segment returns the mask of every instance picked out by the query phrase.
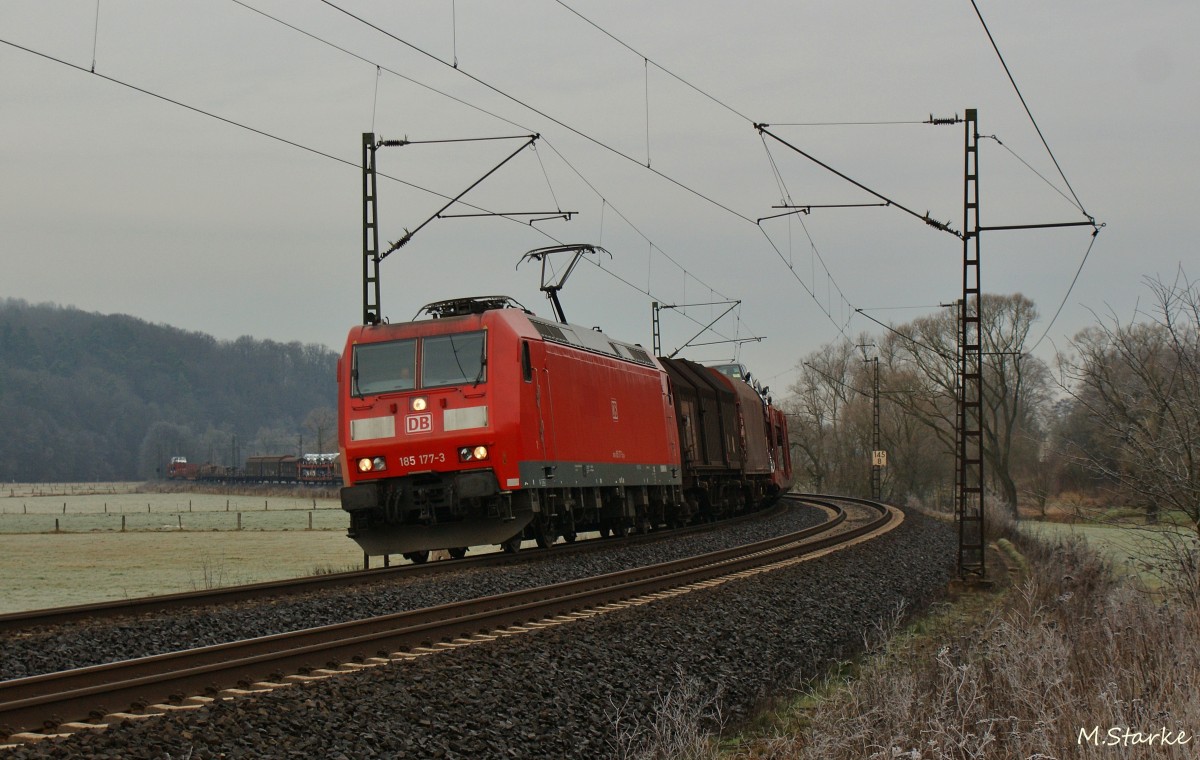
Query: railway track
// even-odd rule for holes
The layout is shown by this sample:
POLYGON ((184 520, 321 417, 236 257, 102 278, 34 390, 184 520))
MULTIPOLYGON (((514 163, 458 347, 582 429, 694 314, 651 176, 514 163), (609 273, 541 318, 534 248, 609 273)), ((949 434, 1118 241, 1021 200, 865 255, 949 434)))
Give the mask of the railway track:
POLYGON ((715 523, 707 523, 673 530, 631 535, 621 539, 587 539, 568 544, 560 543, 549 549, 531 549, 512 554, 495 552, 456 560, 440 560, 423 564, 410 564, 186 592, 0 614, 0 634, 14 631, 46 627, 93 619, 108 619, 157 612, 191 609, 207 605, 221 606, 267 598, 306 594, 314 591, 354 587, 367 583, 375 583, 433 575, 445 571, 509 566, 517 563, 542 560, 571 554, 605 550, 621 545, 633 545, 661 539, 666 536, 681 536, 710 531, 747 521, 773 516, 784 507, 781 501, 767 509, 715 523))
POLYGON ((150 715, 178 709, 195 709, 212 700, 289 685, 304 680, 374 666, 550 626, 708 587, 748 574, 786 565, 887 530, 899 522, 898 512, 883 505, 857 500, 807 496, 796 499, 825 508, 833 517, 824 525, 734 549, 543 587, 352 622, 115 663, 0 682, 0 722, 17 742, 40 737, 20 731, 58 732, 94 728, 131 717, 128 713, 110 712, 101 705, 131 705, 150 715))

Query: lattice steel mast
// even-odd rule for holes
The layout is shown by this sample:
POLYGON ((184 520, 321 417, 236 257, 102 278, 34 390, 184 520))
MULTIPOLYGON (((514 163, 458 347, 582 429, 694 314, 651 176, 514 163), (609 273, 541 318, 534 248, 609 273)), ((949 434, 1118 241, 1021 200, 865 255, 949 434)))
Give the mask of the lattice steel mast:
POLYGON ((959 307, 957 423, 956 516, 959 526, 958 572, 960 578, 976 577, 983 578, 985 574, 984 549, 984 489, 983 424, 983 344, 981 313, 978 138, 976 109, 967 109, 965 117, 964 160, 964 205, 962 279, 962 296, 959 307))

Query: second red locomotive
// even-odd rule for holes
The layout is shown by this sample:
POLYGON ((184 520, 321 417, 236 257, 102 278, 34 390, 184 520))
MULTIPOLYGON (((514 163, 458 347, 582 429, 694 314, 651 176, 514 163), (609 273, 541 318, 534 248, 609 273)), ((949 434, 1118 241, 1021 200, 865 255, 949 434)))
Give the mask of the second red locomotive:
POLYGON ((656 359, 639 346, 617 341, 596 330, 540 319, 508 298, 499 296, 445 301, 424 307, 425 318, 410 323, 365 325, 351 329, 339 367, 339 436, 343 466, 342 506, 351 515, 350 534, 368 555, 402 554, 414 561, 424 561, 432 549, 447 549, 458 557, 470 546, 497 543, 514 552, 525 537, 545 546, 590 529, 613 535, 725 515, 753 507, 791 487, 791 475, 785 418, 732 370, 726 374, 684 360, 656 359))

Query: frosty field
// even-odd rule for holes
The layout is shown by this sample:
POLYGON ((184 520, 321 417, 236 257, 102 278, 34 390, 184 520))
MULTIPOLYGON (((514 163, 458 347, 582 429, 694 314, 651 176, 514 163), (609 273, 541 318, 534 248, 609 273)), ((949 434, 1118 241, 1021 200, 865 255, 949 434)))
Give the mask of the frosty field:
POLYGON ((322 571, 361 568, 362 552, 345 534, 348 519, 336 500, 293 495, 285 497, 183 493, 114 493, 107 483, 91 490, 57 484, 34 486, 12 484, 0 490, 0 568, 4 581, 0 588, 0 613, 199 589, 310 575, 322 571))

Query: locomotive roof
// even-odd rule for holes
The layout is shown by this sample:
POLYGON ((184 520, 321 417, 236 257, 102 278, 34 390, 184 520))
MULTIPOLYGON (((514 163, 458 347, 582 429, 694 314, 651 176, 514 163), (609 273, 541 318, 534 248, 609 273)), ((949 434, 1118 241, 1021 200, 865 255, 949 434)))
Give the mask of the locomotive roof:
POLYGON ((639 346, 615 340, 606 335, 598 329, 556 322, 538 317, 514 299, 503 295, 495 295, 453 299, 427 304, 418 313, 437 319, 478 314, 495 310, 520 310, 543 339, 622 359, 651 367, 656 366, 648 352, 639 346))
POLYGON ((580 326, 553 322, 530 315, 526 318, 544 340, 569 345, 586 350, 615 357, 650 367, 656 366, 649 353, 639 346, 612 339, 597 328, 590 329, 580 326))
POLYGON ((503 295, 494 295, 449 299, 427 304, 418 311, 417 318, 423 314, 435 319, 482 313, 491 310, 511 308, 519 309, 528 314, 532 313, 513 298, 503 295))
MULTIPOLYGON (((499 295, 459 298, 431 303, 421 308, 410 325, 435 323, 444 320, 485 315, 490 312, 507 312, 519 320, 524 319, 544 340, 614 357, 648 367, 659 368, 649 353, 641 346, 613 339, 596 328, 562 323, 539 317, 512 298, 499 295)), ((351 331, 350 343, 357 342, 359 331, 397 328, 401 324, 385 325, 361 326, 351 331)))

